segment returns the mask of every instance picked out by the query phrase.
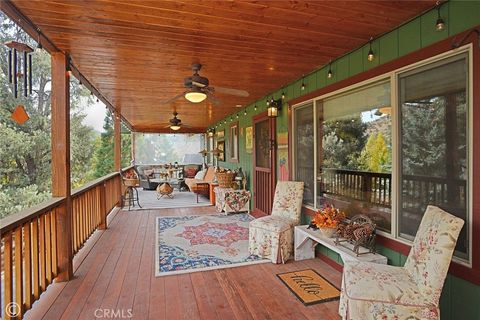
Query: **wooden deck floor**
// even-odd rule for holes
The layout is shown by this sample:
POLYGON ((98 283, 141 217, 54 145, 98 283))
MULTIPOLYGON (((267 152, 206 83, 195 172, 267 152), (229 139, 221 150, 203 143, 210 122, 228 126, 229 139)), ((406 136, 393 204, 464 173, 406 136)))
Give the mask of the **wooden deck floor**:
POLYGON ((75 279, 66 283, 54 283, 26 315, 26 319, 88 319, 129 317, 133 319, 267 319, 337 319, 338 301, 329 302, 306 307, 276 278, 276 273, 309 268, 314 268, 327 279, 339 287, 341 279, 340 273, 318 259, 295 262, 289 261, 286 265, 263 264, 187 274, 162 277, 154 277, 154 262, 155 216, 164 215, 207 214, 214 212, 213 207, 189 208, 135 211, 120 211, 111 219, 108 231, 96 232, 75 259, 75 279))

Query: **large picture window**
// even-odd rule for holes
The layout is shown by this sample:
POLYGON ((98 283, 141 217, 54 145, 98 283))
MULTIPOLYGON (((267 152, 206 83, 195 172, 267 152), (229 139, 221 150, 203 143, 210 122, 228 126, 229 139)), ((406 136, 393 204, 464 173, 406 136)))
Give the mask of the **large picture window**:
MULTIPOLYGON (((467 87, 468 72, 467 55, 464 54, 400 75, 399 80, 400 106, 400 134, 401 140, 400 151, 399 236, 413 240, 427 205, 432 204, 443 208, 447 211, 467 221, 468 201, 468 132, 467 128, 468 118, 467 87)), ((464 228, 457 243, 457 254, 468 257, 468 242, 466 228, 464 228)))
POLYGON ((364 83, 321 96, 293 107, 293 178, 305 182, 304 204, 316 209, 330 203, 346 212, 348 216, 363 214, 371 217, 383 235, 407 241, 413 241, 427 205, 436 205, 466 221, 457 243, 455 257, 470 262, 471 250, 470 220, 471 212, 469 169, 471 143, 469 129, 469 50, 466 46, 462 51, 432 58, 427 61, 395 70, 364 83))
POLYGON ((391 117, 390 82, 384 81, 348 92, 328 99, 317 101, 316 105, 317 129, 317 207, 327 203, 342 209, 350 216, 363 213, 373 219, 379 228, 389 231, 391 227, 391 201, 392 197, 391 164, 391 117))

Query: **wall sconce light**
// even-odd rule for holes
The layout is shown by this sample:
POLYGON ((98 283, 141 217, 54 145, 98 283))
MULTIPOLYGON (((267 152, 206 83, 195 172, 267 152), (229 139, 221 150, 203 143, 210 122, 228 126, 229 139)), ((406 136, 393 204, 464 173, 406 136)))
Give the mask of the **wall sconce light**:
POLYGON ((267 116, 273 118, 278 116, 278 113, 281 109, 282 104, 282 100, 281 99, 275 100, 274 101, 272 97, 272 101, 271 99, 268 109, 267 107, 267 116))
POLYGON ((436 31, 443 31, 445 28, 445 23, 440 14, 440 11, 441 5, 440 1, 437 1, 437 18, 435 28, 436 26, 436 31))
POLYGON ((373 36, 372 38, 371 36, 369 43, 369 51, 367 57, 368 61, 372 62, 374 59, 375 58, 374 53, 372 47, 373 36))
POLYGON ((213 128, 209 128, 207 131, 208 138, 209 137, 213 137, 215 133, 215 129, 213 128))

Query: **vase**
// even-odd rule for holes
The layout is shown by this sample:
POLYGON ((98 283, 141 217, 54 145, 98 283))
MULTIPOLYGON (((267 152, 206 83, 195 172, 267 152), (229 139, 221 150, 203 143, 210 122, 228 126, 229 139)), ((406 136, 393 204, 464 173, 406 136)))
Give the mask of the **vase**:
POLYGON ((323 227, 319 228, 321 234, 325 237, 329 238, 333 237, 334 234, 336 230, 336 228, 332 228, 323 227))

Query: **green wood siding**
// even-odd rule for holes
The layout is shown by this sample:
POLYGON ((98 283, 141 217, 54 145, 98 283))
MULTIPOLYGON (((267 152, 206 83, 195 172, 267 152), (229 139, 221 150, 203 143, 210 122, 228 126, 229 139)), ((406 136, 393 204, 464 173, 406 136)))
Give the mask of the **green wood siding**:
MULTIPOLYGON (((371 62, 367 61, 369 45, 367 44, 332 62, 331 68, 334 76, 330 79, 327 78, 328 64, 306 75, 303 80, 306 86, 305 91, 301 90, 302 77, 283 87, 287 100, 298 97, 341 80, 345 79, 384 63, 391 61, 473 27, 480 25, 480 1, 463 1, 451 0, 442 5, 441 12, 442 17, 446 23, 446 30, 439 32, 435 31, 435 24, 437 17, 436 8, 416 18, 375 40, 372 45, 376 58, 371 62)), ((441 320, 468 319, 480 319, 480 304, 476 301, 480 295, 480 287, 449 274, 446 281, 441 300, 441 320)), ((252 125, 252 117, 257 114, 266 110, 266 98, 271 98, 272 94, 278 99, 282 91, 282 87, 258 101, 256 101, 258 108, 255 112, 253 103, 247 107, 247 116, 243 114, 244 110, 239 110, 240 140, 239 152, 240 160, 239 164, 228 162, 228 150, 226 154, 226 162, 219 162, 220 166, 233 169, 241 166, 247 176, 249 187, 252 191, 252 178, 251 174, 253 155, 245 153, 245 127, 252 125)), ((401 266, 405 263, 406 256, 387 248, 379 246, 378 252, 388 257, 389 264, 401 266)), ((284 106, 277 120, 277 133, 288 131, 287 111, 284 106)), ((319 252, 337 262, 342 263, 339 255, 322 246, 317 246, 319 252)), ((226 151, 228 149, 230 115, 225 126, 223 119, 215 130, 225 130, 226 151)), ((302 221, 308 224, 309 218, 303 215, 302 221)), ((233 121, 237 121, 235 114, 233 121)))

